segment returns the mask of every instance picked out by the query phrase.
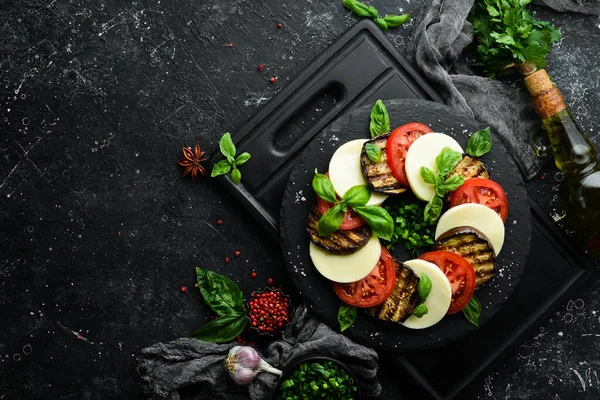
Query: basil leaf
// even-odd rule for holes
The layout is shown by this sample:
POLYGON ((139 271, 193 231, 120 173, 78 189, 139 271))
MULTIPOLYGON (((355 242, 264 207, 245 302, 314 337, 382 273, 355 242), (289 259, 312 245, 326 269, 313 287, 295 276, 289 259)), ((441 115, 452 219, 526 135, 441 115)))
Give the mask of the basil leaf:
POLYGON ((383 18, 389 28, 393 28, 401 25, 405 23, 409 20, 410 16, 410 14, 406 13, 408 14, 398 15, 387 15, 383 18))
POLYGON ((241 154, 235 159, 235 164, 239 166, 247 162, 251 157, 251 155, 247 152, 245 152, 241 154))
POLYGON ((481 304, 475 296, 472 296, 469 302, 462 310, 463 313, 469 322, 471 322, 474 326, 479 327, 478 323, 481 312, 481 304))
POLYGON ((392 218, 384 208, 377 206, 354 206, 352 208, 357 214, 363 218, 372 229, 373 231, 380 239, 391 240, 394 230, 394 223, 392 218))
POLYGON ((319 236, 328 236, 332 233, 339 229, 344 219, 344 212, 342 204, 337 204, 331 208, 319 219, 318 226, 318 232, 319 236))
POLYGON ((371 192, 367 185, 355 185, 346 191, 343 198, 343 202, 347 205, 351 207, 356 206, 362 206, 366 204, 370 198, 371 192))
POLYGON ((427 183, 434 184, 435 186, 436 182, 436 177, 434 173, 429 168, 425 167, 421 167, 420 172, 420 174, 423 180, 427 183))
POLYGON ((315 191, 320 198, 328 202, 336 203, 337 199, 333 185, 328 177, 323 174, 320 174, 315 168, 315 175, 312 182, 312 186, 315 191))
POLYGON ((226 158, 229 164, 231 165, 235 165, 235 158, 231 156, 227 156, 226 158))
POLYGON ((382 150, 376 145, 372 143, 366 143, 365 146, 365 152, 369 160, 375 163, 379 162, 382 156, 382 150))
POLYGON ((472 134, 467 144, 466 152, 470 155, 474 157, 480 157, 487 153, 491 149, 492 145, 491 133, 490 132, 490 127, 488 127, 472 134))
POLYGON ((424 316, 424 315, 428 313, 428 309, 424 303, 421 303, 413 310, 412 315, 418 318, 420 318, 424 316))
POLYGON ((350 10, 354 12, 357 16, 362 17, 377 17, 378 13, 376 9, 372 6, 368 6, 358 1, 354 0, 343 0, 343 5, 350 10))
POLYGON ((447 147, 444 147, 441 152, 436 158, 437 173, 444 177, 448 175, 462 158, 462 154, 447 147))
POLYGON ((436 185, 434 189, 435 191, 435 196, 443 198, 445 195, 445 191, 441 184, 437 186, 436 185))
POLYGON ((346 304, 342 304, 339 309, 338 314, 338 321, 340 325, 340 332, 342 332, 350 327, 354 322, 356 318, 357 314, 357 308, 353 306, 346 304))
POLYGON ((419 276, 419 281, 417 289, 421 302, 424 302, 427 298, 431 291, 432 287, 432 282, 430 278, 424 273, 419 276))
POLYGON ((385 32, 386 32, 389 30, 388 26, 386 22, 383 18, 374 18, 373 20, 379 28, 385 32))
POLYGON ((459 188, 465 181, 465 180, 464 176, 460 175, 453 175, 444 181, 444 182, 440 187, 445 191, 453 191, 459 188))
POLYGON ((435 195, 426 206, 424 212, 424 217, 425 221, 429 223, 433 223, 440 216, 443 205, 443 202, 440 196, 435 195))
POLYGON ((221 175, 227 174, 231 169, 231 164, 226 160, 221 160, 214 165, 212 170, 211 173, 211 177, 215 177, 221 175))
POLYGON ((206 303, 217 315, 221 316, 233 314, 244 314, 246 310, 243 304, 243 293, 235 283, 226 277, 209 270, 200 268, 196 268, 197 283, 200 291, 206 303))
POLYGON ((233 314, 231 315, 222 316, 206 324, 201 328, 190 335, 191 337, 208 342, 218 343, 231 341, 243 332, 247 324, 248 320, 245 314, 233 314))
POLYGON ((241 173, 239 169, 238 169, 234 166, 233 170, 231 172, 231 179, 233 183, 237 185, 238 184, 241 182, 241 173))
POLYGON ((230 133, 226 132, 222 137, 220 141, 220 150, 222 154, 226 157, 235 157, 236 151, 235 145, 233 144, 230 133))
POLYGON ((381 100, 377 100, 371 111, 370 116, 370 124, 369 126, 371 137, 375 137, 390 131, 390 122, 388 113, 386 108, 384 104, 381 100))

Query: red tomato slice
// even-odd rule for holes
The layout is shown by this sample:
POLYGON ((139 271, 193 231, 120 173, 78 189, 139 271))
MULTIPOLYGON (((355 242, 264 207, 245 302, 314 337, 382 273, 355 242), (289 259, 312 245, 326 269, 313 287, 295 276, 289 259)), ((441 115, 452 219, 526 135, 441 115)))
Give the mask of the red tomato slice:
POLYGON ((434 251, 422 254, 419 258, 436 264, 444 273, 449 280, 452 290, 452 300, 447 314, 453 314, 458 312, 464 308, 470 300, 475 290, 476 274, 471 264, 459 254, 443 250, 438 251, 434 251))
MULTIPOLYGON (((344 216, 344 219, 339 229, 346 230, 350 230, 361 226, 367 223, 366 221, 352 210, 349 207, 344 216)), ((327 202, 321 198, 317 194, 317 205, 319 212, 323 215, 327 211, 335 205, 335 204, 327 202)))
POLYGON ((484 205, 497 212, 505 223, 508 215, 508 202, 503 188, 496 182, 489 179, 477 178, 470 178, 465 181, 462 186, 452 193, 450 199, 450 207, 468 203, 476 203, 484 205))
POLYGON ((406 153, 413 142, 421 136, 434 131, 429 126, 416 122, 412 122, 403 125, 395 129, 391 134, 387 141, 386 148, 387 163, 391 170, 393 176, 404 186, 409 187, 409 183, 405 171, 405 161, 406 153))
POLYGON ((359 281, 350 283, 333 283, 333 288, 337 296, 346 303, 357 307, 366 308, 375 306, 385 301, 391 294, 394 288, 396 280, 396 268, 394 260, 386 248, 382 246, 380 260, 371 272, 366 277, 359 281))

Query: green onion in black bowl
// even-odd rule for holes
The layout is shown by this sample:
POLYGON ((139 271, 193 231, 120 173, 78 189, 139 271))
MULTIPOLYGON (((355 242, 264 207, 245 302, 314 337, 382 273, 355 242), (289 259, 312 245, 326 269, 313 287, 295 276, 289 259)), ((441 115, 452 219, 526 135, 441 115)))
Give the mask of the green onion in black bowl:
POLYGON ((308 355, 299 357, 292 362, 284 371, 277 383, 274 393, 274 400, 332 399, 349 400, 360 400, 360 388, 356 377, 346 365, 333 357, 321 355, 308 355))

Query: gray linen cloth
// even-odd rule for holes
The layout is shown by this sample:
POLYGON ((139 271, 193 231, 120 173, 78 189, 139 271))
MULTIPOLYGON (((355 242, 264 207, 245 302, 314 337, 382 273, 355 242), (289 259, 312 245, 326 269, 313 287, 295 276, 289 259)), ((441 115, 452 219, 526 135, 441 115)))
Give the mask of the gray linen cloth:
MULTIPOLYGON (((447 104, 489 126, 495 131, 514 158, 525 179, 530 179, 540 170, 541 162, 536 156, 529 142, 529 135, 540 129, 540 120, 534 110, 528 94, 525 90, 513 87, 496 80, 474 75, 465 64, 456 64, 465 47, 471 43, 473 38, 473 26, 466 20, 475 0, 432 0, 423 6, 419 15, 407 50, 410 61, 423 73, 441 95, 447 104)), ((600 0, 538 0, 536 4, 548 6, 558 11, 570 11, 600 15, 600 0)))
MULTIPOLYGON (((239 386, 234 383, 223 366, 223 362, 229 351, 237 343, 225 344, 209 343, 190 338, 181 338, 169 343, 159 343, 142 350, 138 370, 144 383, 144 392, 151 398, 158 399, 179 400, 183 398, 204 399, 221 399, 232 400, 248 398, 248 390, 252 399, 268 399, 272 394, 278 377, 268 373, 259 373, 248 388, 239 386), (195 384, 200 384, 188 391, 189 396, 182 396, 180 390, 195 384)), ((276 368, 283 369, 296 357, 311 354, 324 354, 338 358, 354 372, 361 384, 361 394, 377 397, 382 389, 377 379, 378 355, 374 350, 355 343, 311 316, 304 305, 300 305, 294 312, 292 321, 286 328, 280 340, 273 341, 263 353, 263 359, 276 368)))

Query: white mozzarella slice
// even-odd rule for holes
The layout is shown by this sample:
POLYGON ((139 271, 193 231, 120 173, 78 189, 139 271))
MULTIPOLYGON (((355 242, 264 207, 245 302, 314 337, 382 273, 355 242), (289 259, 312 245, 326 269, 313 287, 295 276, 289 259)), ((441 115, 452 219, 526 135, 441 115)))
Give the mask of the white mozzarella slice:
MULTIPOLYGON (((357 139, 348 142, 339 147, 331 158, 329 165, 329 177, 338 196, 343 197, 347 190, 356 185, 368 185, 364 177, 360 161, 360 156, 363 146, 367 139, 357 139)), ((388 197, 383 194, 371 191, 371 196, 366 205, 379 205, 388 197)))
POLYGON ((351 254, 343 255, 332 254, 314 244, 311 240, 310 245, 310 254, 312 261, 316 268, 323 276, 332 281, 342 283, 348 283, 357 281, 366 277, 373 269, 379 260, 381 253, 381 245, 377 235, 372 235, 366 245, 357 251, 351 254))
POLYGON ((403 323, 404 326, 413 329, 422 329, 430 327, 440 321, 446 314, 450 306, 452 295, 451 285, 443 272, 434 263, 419 259, 412 259, 403 263, 412 269, 419 278, 424 272, 431 280, 432 284, 430 293, 425 301, 425 305, 429 312, 420 318, 410 315, 403 323))
POLYGON ((500 252, 504 243, 505 233, 505 229, 503 221, 497 213, 491 209, 483 205, 471 203, 461 205, 452 207, 443 214, 438 221, 435 234, 436 241, 439 236, 453 228, 461 226, 469 226, 479 230, 488 238, 497 256, 500 252))
POLYGON ((423 180, 420 173, 421 167, 427 167, 435 173, 437 173, 436 158, 441 152, 443 148, 447 147, 462 154, 463 150, 456 140, 449 136, 441 133, 430 133, 422 136, 415 140, 409 148, 406 154, 405 165, 405 171, 410 186, 415 195, 421 200, 428 201, 432 199, 435 193, 433 184, 427 183, 423 180))

